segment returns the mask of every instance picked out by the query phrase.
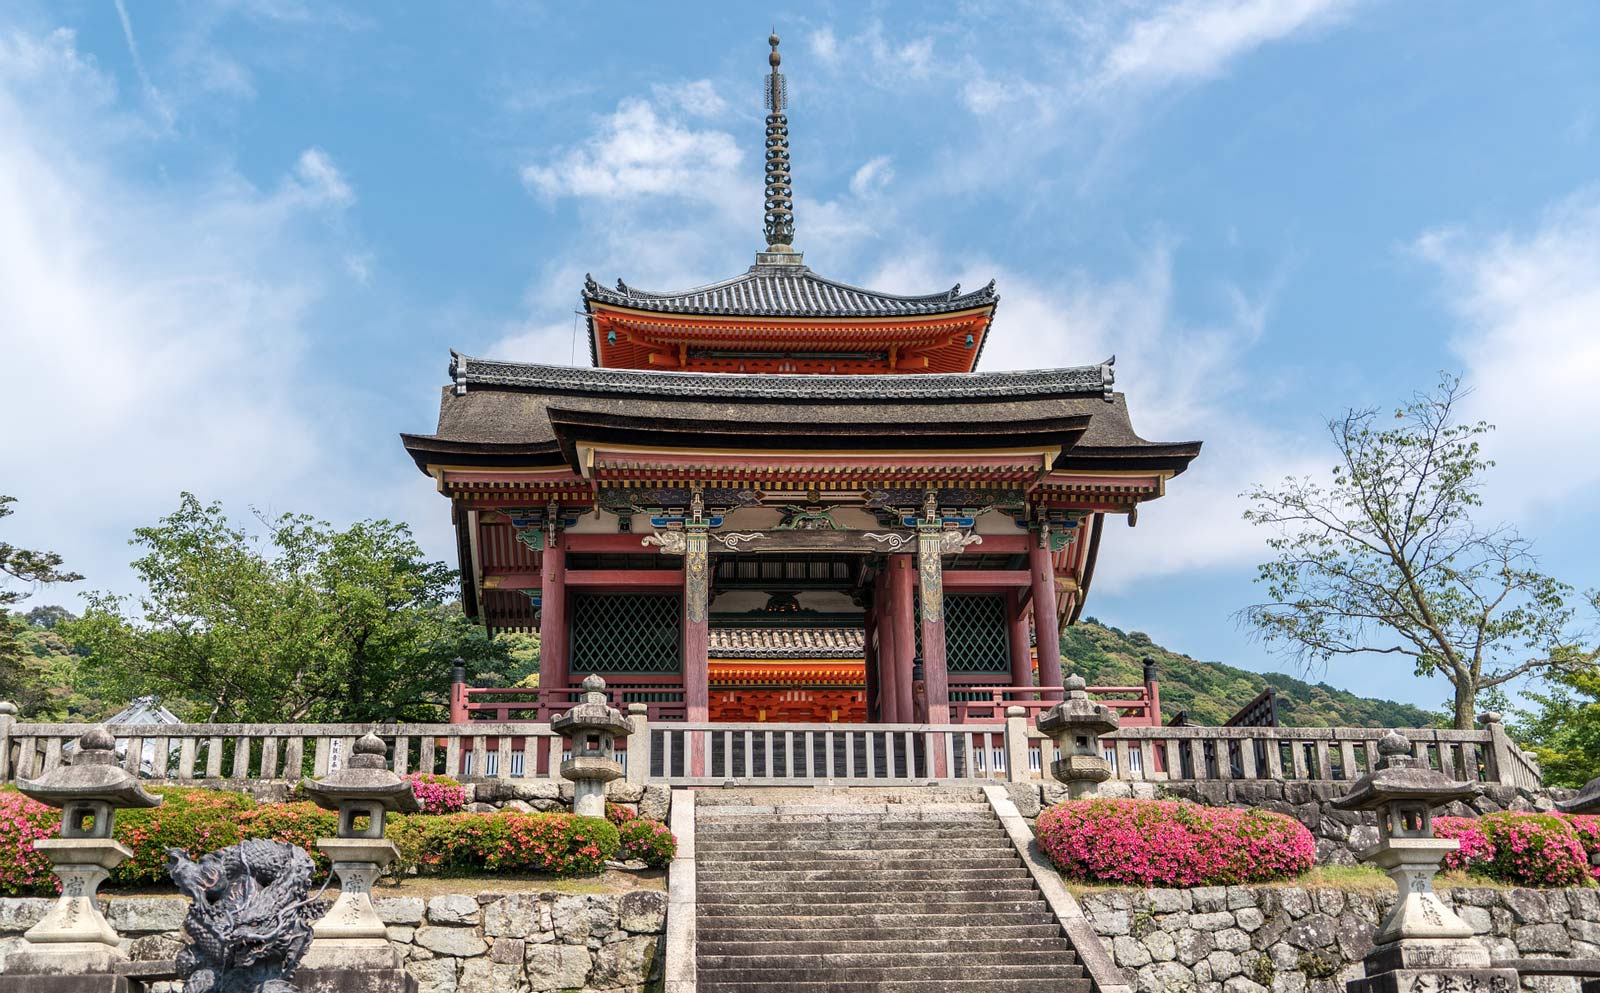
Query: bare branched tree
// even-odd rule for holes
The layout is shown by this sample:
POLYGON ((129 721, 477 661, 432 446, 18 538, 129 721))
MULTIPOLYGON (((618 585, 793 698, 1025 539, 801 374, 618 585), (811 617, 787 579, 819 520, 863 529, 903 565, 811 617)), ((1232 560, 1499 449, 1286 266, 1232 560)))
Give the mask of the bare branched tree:
POLYGON ((1377 653, 1410 658, 1418 675, 1442 673, 1454 687, 1453 718, 1456 728, 1472 728, 1480 694, 1521 677, 1572 664, 1582 656, 1570 633, 1574 610, 1566 604, 1572 588, 1540 572, 1529 541, 1507 524, 1484 526, 1473 520, 1481 505, 1481 476, 1494 464, 1481 455, 1479 438, 1493 429, 1487 422, 1461 423, 1457 410, 1465 394, 1458 377, 1444 376, 1433 391, 1416 395, 1384 424, 1378 409, 1350 410, 1327 425, 1338 459, 1326 484, 1303 478, 1287 478, 1276 488, 1258 486, 1244 495, 1254 503, 1244 519, 1275 532, 1268 543, 1278 557, 1259 567, 1258 583, 1266 587, 1268 600, 1245 609, 1241 615, 1266 641, 1308 666, 1340 656, 1377 653))

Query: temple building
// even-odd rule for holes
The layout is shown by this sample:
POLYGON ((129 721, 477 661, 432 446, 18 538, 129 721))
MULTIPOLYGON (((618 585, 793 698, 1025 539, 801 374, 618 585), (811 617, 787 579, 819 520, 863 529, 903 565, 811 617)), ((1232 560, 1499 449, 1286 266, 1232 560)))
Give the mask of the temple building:
MULTIPOLYGON (((582 290, 592 367, 487 360, 453 353, 435 433, 402 435, 406 449, 449 501, 457 536, 464 608, 491 631, 537 631, 542 642, 538 717, 567 708, 586 674, 603 674, 618 703, 644 702, 655 719, 695 721, 849 721, 950 723, 998 720, 1010 703, 1037 710, 1061 698, 1060 629, 1081 615, 1110 522, 1135 522, 1140 504, 1159 497, 1199 452, 1199 442, 1153 443, 1136 435, 1110 359, 1076 367, 1004 372, 978 369, 999 301, 995 284, 909 296, 854 286, 812 272, 796 248, 786 97, 775 35, 767 78, 765 244, 745 273, 688 290, 660 292, 587 280, 582 290)), ((1101 688, 1132 725, 1161 723, 1148 687, 1101 688)))

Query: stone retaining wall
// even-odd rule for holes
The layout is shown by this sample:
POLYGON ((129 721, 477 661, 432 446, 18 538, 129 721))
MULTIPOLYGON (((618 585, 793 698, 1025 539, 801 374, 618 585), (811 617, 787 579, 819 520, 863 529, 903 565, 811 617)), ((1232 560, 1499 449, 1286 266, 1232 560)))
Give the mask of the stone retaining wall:
MULTIPOLYGON (((573 990, 595 993, 638 993, 659 987, 662 937, 665 931, 666 893, 641 890, 620 894, 582 895, 556 893, 441 895, 427 900, 404 897, 376 899, 377 908, 422 993, 538 993, 573 990)), ((130 956, 143 961, 170 958, 176 953, 188 902, 180 897, 132 897, 102 901, 107 917, 123 937, 130 956)), ((0 899, 0 972, 6 956, 20 945, 20 935, 45 915, 52 899, 0 899)))
MULTIPOLYGON (((1139 993, 1343 993, 1346 981, 1361 976, 1361 959, 1371 946, 1371 934, 1394 900, 1393 889, 1365 892, 1289 886, 1096 891, 1078 897, 1083 911, 1139 993)), ((1480 936, 1495 957, 1600 957, 1600 889, 1557 890, 1462 888, 1439 893, 1480 936)), ((1578 990, 1574 980, 1540 978, 1524 987, 1551 991, 1578 990)))
MULTIPOLYGON (((1100 785, 1100 796, 1186 800, 1211 806, 1260 807, 1296 818, 1309 829, 1317 841, 1317 864, 1356 864, 1358 851, 1377 842, 1375 814, 1335 810, 1330 802, 1348 793, 1350 784, 1340 781, 1191 780, 1160 782, 1109 781, 1100 785)), ((1571 791, 1560 789, 1531 790, 1486 783, 1470 802, 1452 804, 1441 812, 1448 815, 1474 816, 1502 810, 1551 811, 1555 800, 1571 795, 1571 791)), ((1050 782, 1041 784, 1014 784, 1011 793, 1026 817, 1036 816, 1041 803, 1046 806, 1068 799, 1066 786, 1050 782)))

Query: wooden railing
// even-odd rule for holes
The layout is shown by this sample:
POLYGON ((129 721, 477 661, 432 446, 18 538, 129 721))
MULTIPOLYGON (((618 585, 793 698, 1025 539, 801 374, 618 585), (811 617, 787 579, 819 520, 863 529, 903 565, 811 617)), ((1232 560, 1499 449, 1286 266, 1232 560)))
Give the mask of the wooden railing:
MULTIPOLYGON (((1056 748, 1015 703, 1001 724, 734 724, 652 720, 647 703, 629 706, 636 732, 617 743, 629 781, 675 784, 874 785, 936 781, 1046 779, 1056 748)), ((111 726, 123 767, 145 779, 178 783, 284 781, 325 774, 346 762, 358 737, 372 730, 388 744, 389 766, 399 774, 423 770, 475 781, 558 778, 563 744, 547 723, 473 721, 467 724, 355 725, 196 724, 111 726)), ((1117 779, 1164 781, 1351 781, 1371 770, 1383 729, 1130 727, 1102 737, 1101 745, 1117 779)), ((1415 753, 1455 779, 1528 788, 1540 786, 1540 771, 1495 721, 1475 730, 1408 729, 1415 753)), ((60 763, 91 725, 24 723, 0 712, 0 782, 37 777, 60 763)))

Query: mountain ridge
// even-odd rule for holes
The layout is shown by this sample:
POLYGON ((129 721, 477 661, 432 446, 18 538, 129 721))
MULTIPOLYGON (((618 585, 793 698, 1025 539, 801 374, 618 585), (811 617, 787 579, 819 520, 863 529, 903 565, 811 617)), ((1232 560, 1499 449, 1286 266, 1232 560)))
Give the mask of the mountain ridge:
POLYGON ((1322 683, 1313 683, 1282 673, 1260 673, 1219 662, 1201 661, 1158 645, 1142 631, 1127 632, 1089 617, 1063 631, 1061 640, 1063 673, 1080 675, 1091 685, 1140 685, 1143 681, 1143 659, 1150 658, 1160 667, 1161 722, 1168 722, 1180 711, 1186 711, 1191 720, 1201 725, 1221 725, 1270 685, 1276 690, 1276 708, 1280 725, 1298 727, 1429 727, 1439 723, 1440 716, 1417 706, 1359 695, 1322 683))

